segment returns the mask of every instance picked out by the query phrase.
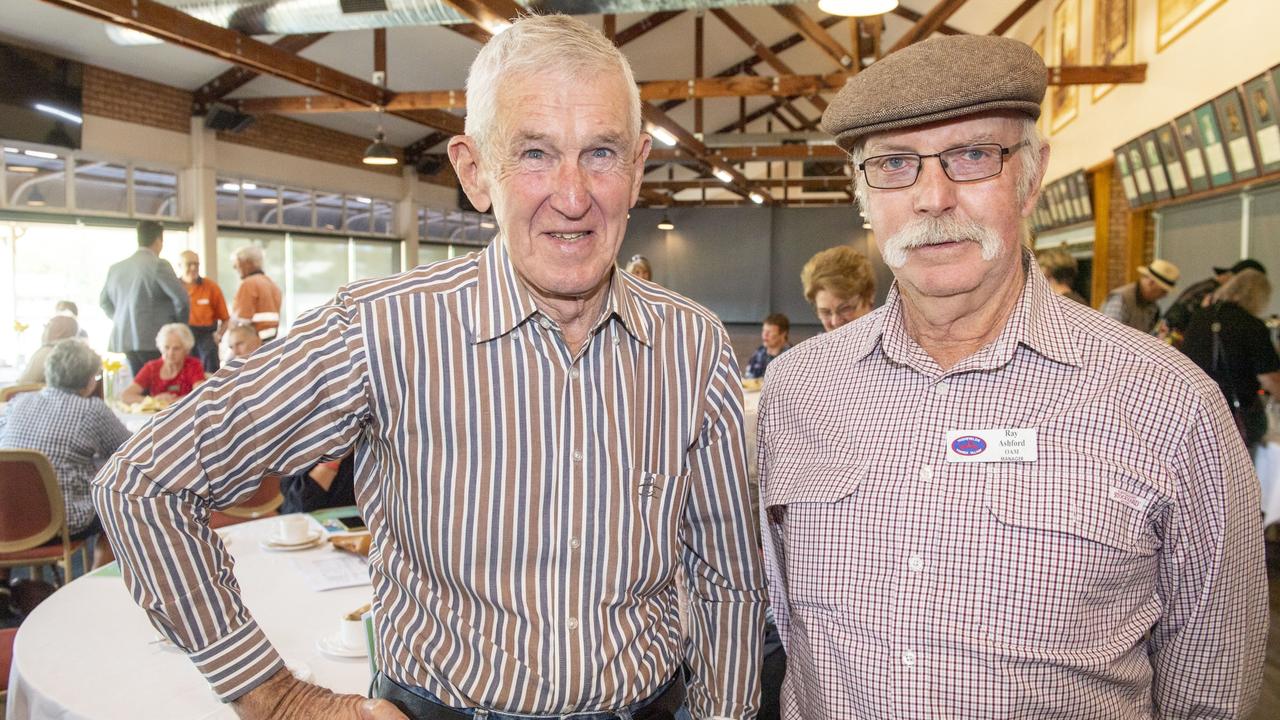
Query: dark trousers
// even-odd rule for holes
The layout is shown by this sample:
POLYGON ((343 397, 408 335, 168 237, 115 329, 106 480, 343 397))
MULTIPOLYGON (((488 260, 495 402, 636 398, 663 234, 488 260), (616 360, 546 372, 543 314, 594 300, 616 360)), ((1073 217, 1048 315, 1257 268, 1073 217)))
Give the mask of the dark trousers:
POLYGON ((157 350, 135 350, 133 351, 125 351, 124 353, 132 375, 136 376, 147 362, 161 358, 161 353, 157 350))
MULTIPOLYGON (((380 673, 374 678, 371 697, 386 699, 413 720, 533 720, 537 718, 555 718, 560 716, 535 716, 511 714, 466 708, 454 708, 444 705, 426 690, 407 688, 389 679, 385 674, 380 673)), ((586 712, 572 715, 583 720, 673 720, 685 701, 685 688, 680 676, 672 679, 650 697, 618 712, 586 712)))
POLYGON ((209 374, 216 373, 220 366, 219 358, 218 345, 214 338, 216 326, 189 326, 196 342, 192 352, 202 361, 205 372, 209 374))

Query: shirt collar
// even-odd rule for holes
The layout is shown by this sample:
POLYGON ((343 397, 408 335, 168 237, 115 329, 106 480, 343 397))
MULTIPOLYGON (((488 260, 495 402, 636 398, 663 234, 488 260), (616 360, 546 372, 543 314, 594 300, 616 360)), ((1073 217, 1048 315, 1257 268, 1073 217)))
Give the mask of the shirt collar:
MULTIPOLYGON (((984 349, 957 364, 951 371, 988 370, 1000 367, 1012 360, 1017 347, 1021 345, 1053 361, 1072 366, 1081 365, 1079 350, 1073 343, 1073 325, 1066 317, 1058 298, 1039 271, 1031 251, 1023 248, 1022 260, 1025 279, 1023 291, 1013 312, 998 337, 984 349)), ((856 341, 856 360, 862 360, 879 344, 890 361, 920 369, 929 368, 937 370, 936 363, 906 332, 902 317, 902 301, 897 280, 891 287, 884 306, 877 312, 878 316, 869 326, 864 336, 856 341)))
MULTIPOLYGON (((505 238, 500 232, 479 256, 477 298, 472 326, 475 343, 481 343, 503 336, 534 316, 540 313, 529 291, 515 270, 506 247, 505 238)), ((636 340, 646 345, 650 344, 650 329, 638 307, 640 301, 638 281, 619 270, 614 264, 604 311, 592 330, 592 335, 603 328, 611 318, 616 317, 636 340)))

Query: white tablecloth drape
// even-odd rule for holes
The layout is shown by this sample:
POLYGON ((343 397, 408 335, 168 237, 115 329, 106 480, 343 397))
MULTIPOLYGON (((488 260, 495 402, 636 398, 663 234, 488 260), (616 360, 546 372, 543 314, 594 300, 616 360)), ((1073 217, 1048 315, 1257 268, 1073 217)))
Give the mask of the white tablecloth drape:
MULTIPOLYGON (((75 580, 46 599, 23 623, 16 638, 6 715, 6 720, 112 720, 236 718, 231 706, 220 703, 183 652, 164 641, 129 595, 120 576, 101 572, 75 580)), ((248 608, 295 673, 338 692, 366 694, 371 679, 368 658, 336 659, 320 653, 316 641, 337 631, 341 616, 369 602, 373 591, 369 585, 322 592, 308 591, 292 561, 338 552, 327 545, 299 552, 277 553, 261 550, 258 542, 275 532, 275 517, 233 526, 223 531, 248 608)))
POLYGON ((1261 504, 1264 520, 1264 526, 1273 523, 1280 522, 1280 435, 1270 434, 1254 449, 1254 462, 1261 487, 1261 504))

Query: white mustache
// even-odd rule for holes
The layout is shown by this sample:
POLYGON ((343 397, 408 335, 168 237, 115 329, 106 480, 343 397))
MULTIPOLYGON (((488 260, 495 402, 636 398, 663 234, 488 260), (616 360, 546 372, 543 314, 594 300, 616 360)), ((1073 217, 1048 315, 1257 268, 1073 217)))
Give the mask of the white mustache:
POLYGON ((971 241, 980 244, 982 260, 989 261, 995 258, 1000 248, 1000 239, 992 230, 974 221, 960 219, 950 215, 936 217, 922 217, 910 222, 884 242, 882 254, 884 260, 891 268, 900 268, 906 264, 909 249, 955 241, 971 241))

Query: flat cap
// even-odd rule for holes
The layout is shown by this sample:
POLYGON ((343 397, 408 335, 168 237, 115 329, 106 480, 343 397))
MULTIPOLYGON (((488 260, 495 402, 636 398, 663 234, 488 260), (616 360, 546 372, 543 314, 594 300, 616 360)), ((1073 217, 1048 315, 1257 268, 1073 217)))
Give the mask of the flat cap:
POLYGON ((859 138, 874 133, 911 127, 992 110, 1014 110, 1038 119, 1047 81, 1047 68, 1038 54, 1025 43, 1008 38, 972 35, 958 35, 927 39, 890 54, 849 79, 823 114, 821 129, 835 136, 837 144, 849 152, 859 138))

